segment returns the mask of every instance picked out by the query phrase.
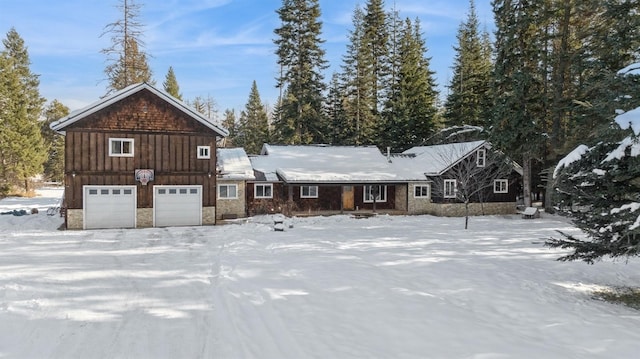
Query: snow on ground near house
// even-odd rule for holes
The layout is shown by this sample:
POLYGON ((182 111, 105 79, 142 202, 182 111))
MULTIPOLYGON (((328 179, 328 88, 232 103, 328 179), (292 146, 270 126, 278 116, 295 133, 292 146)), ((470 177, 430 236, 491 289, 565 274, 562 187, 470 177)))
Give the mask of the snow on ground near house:
MULTIPOLYGON (((640 348, 640 312, 590 298, 590 291, 603 286, 640 286, 640 262, 603 262, 592 265, 554 261, 562 252, 542 247, 542 241, 557 229, 577 233, 564 219, 550 216, 527 221, 517 216, 473 217, 466 232, 461 219, 424 216, 380 216, 359 220, 344 216, 287 219, 285 232, 274 232, 272 218, 265 216, 221 226, 119 230, 57 231, 62 219, 45 215, 41 214, 20 217, 0 216, 0 358, 489 358, 635 358, 640 348)), ((31 200, 3 199, 0 210, 55 204, 55 198, 41 197, 31 200)))

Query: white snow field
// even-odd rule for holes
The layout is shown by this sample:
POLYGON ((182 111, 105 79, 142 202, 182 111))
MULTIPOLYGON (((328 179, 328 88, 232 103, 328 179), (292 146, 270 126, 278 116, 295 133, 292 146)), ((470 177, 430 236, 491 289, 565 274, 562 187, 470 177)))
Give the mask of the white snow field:
MULTIPOLYGON (((637 358, 640 352, 640 312, 590 298, 592 290, 606 286, 640 286, 640 261, 603 261, 591 266, 581 262, 567 263, 554 261, 562 252, 545 248, 541 243, 557 229, 578 233, 564 218, 547 215, 530 221, 514 216, 471 217, 470 229, 463 230, 463 219, 426 216, 380 216, 357 220, 347 215, 287 219, 285 232, 273 231, 273 218, 266 216, 221 226, 117 230, 60 231, 61 218, 48 216, 42 211, 35 216, 0 215, 0 358, 483 358, 637 358)), ((36 207, 43 209, 56 204, 61 190, 43 190, 37 199, 8 198, 0 201, 0 211, 36 207)))

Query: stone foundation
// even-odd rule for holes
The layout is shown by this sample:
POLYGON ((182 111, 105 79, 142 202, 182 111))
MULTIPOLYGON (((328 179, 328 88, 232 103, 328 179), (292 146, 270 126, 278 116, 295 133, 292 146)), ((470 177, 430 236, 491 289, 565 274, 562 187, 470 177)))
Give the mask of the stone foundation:
POLYGON ((202 210, 202 225, 215 225, 216 221, 216 207, 203 207, 202 210))
POLYGON ((136 219, 136 228, 144 228, 153 227, 153 208, 137 208, 136 219))
POLYGON ((81 209, 67 209, 66 212, 66 225, 67 229, 83 229, 83 210, 81 209))
MULTIPOLYGON (((497 202, 493 203, 469 203, 469 216, 490 215, 504 215, 517 213, 516 202, 497 202)), ((422 208, 422 213, 411 213, 414 214, 428 214, 437 216, 452 217, 461 217, 465 216, 465 203, 430 203, 422 208)))

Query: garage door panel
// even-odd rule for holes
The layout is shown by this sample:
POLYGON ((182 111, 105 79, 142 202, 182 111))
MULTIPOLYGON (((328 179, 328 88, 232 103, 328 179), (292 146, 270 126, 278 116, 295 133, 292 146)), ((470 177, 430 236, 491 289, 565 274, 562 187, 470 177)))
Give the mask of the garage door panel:
POLYGON ((84 229, 112 228, 135 228, 136 206, 136 194, 135 187, 127 186, 84 186, 84 229))
POLYGON ((155 186, 154 191, 154 225, 159 227, 166 226, 177 226, 202 225, 202 186, 155 186))

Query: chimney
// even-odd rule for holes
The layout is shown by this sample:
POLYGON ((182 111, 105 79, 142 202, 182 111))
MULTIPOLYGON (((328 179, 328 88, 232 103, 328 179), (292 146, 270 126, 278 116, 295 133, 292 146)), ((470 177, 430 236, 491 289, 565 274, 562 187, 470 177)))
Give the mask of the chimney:
POLYGON ((390 162, 391 162, 390 153, 391 148, 389 145, 387 148, 387 161, 390 162))

